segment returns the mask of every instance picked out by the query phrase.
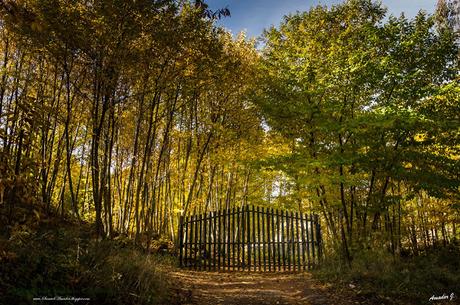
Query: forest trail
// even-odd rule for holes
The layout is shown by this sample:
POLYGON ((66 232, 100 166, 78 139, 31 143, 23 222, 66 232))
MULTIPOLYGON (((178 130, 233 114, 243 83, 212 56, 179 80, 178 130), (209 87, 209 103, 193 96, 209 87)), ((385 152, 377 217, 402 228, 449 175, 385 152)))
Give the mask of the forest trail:
POLYGON ((360 304, 360 302, 349 300, 342 295, 338 296, 332 292, 329 288, 315 281, 310 274, 306 273, 302 274, 284 273, 246 273, 214 272, 179 271, 171 274, 175 279, 182 284, 183 294, 186 295, 187 302, 182 304, 195 305, 299 305, 318 305, 341 304, 345 305, 352 304, 360 304))

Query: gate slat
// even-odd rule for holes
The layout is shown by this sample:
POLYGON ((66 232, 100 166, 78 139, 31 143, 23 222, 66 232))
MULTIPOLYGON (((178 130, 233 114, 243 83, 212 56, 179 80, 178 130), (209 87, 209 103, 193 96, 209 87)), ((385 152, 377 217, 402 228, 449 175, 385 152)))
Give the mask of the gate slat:
POLYGON ((189 228, 190 233, 189 242, 189 267, 192 268, 193 266, 193 218, 194 220, 193 216, 190 216, 189 228))
POLYGON ((246 266, 245 253, 245 237, 246 239, 245 230, 246 225, 245 227, 246 220, 245 213, 245 209, 246 208, 242 207, 241 212, 241 228, 242 230, 241 243, 242 261, 241 259, 242 265, 242 270, 244 271, 246 266))
POLYGON ((237 258, 238 270, 240 270, 241 266, 241 262, 240 253, 241 255, 240 247, 241 243, 240 242, 241 233, 240 216, 241 208, 239 207, 237 207, 237 245, 237 258))
POLYGON ((281 236, 282 242, 281 244, 282 248, 283 269, 283 271, 286 271, 286 262, 285 245, 285 224, 285 215, 284 211, 281 211, 281 220, 282 224, 281 228, 282 232, 281 236))
POLYGON ((262 207, 262 216, 261 214, 262 220, 262 237, 263 255, 263 261, 264 271, 266 271, 266 243, 265 226, 265 209, 266 208, 262 207))
POLYGON ((311 229, 309 225, 308 224, 308 214, 305 214, 305 223, 307 227, 305 233, 307 237, 307 251, 308 265, 308 269, 310 269, 312 264, 311 259, 310 250, 311 252, 310 237, 310 231, 311 229))
POLYGON ((262 242, 261 244, 260 226, 260 209, 261 208, 257 207, 257 228, 258 236, 257 234, 258 252, 258 270, 260 271, 262 267, 261 262, 261 248, 262 242))
POLYGON ((200 248, 202 249, 201 252, 203 260, 203 265, 202 267, 205 271, 207 268, 207 215, 205 212, 203 215, 203 230, 201 246, 200 248))
POLYGON ((250 206, 247 206, 246 212, 247 214, 247 243, 248 251, 247 249, 248 263, 248 271, 251 271, 251 243, 250 239, 251 235, 250 225, 250 206))
POLYGON ((279 209, 276 209, 276 213, 277 231, 277 239, 276 237, 277 245, 277 249, 278 267, 278 271, 282 270, 281 269, 281 256, 280 239, 280 220, 279 209))
POLYGON ((213 270, 216 271, 217 269, 217 218, 216 211, 214 211, 213 214, 213 226, 214 224, 213 231, 213 270))
POLYGON ((212 231, 213 233, 212 226, 212 216, 213 216, 212 212, 209 212, 208 215, 208 226, 207 224, 208 230, 208 236, 207 253, 208 257, 207 258, 207 262, 208 270, 211 270, 212 266, 211 265, 212 261, 211 260, 212 246, 211 241, 212 243, 212 231))
POLYGON ((312 215, 310 212, 310 223, 311 237, 312 261, 312 266, 316 263, 315 256, 315 250, 314 233, 314 224, 312 215))
POLYGON ((305 250, 306 252, 305 245, 305 228, 303 214, 304 213, 300 212, 301 234, 302 252, 302 258, 303 270, 306 270, 306 257, 305 250))
POLYGON ((231 227, 230 219, 231 215, 231 209, 228 208, 227 211, 227 270, 230 270, 231 268, 231 227))
POLYGON ((256 246, 256 232, 255 227, 256 229, 255 223, 256 219, 255 214, 255 208, 256 207, 252 206, 252 235, 253 253, 253 267, 254 271, 257 271, 257 253, 259 248, 257 247, 256 246), (256 250, 257 248, 257 252, 256 250))
POLYGON ((203 216, 201 213, 199 216, 199 220, 198 241, 197 249, 198 265, 198 270, 201 270, 202 268, 202 237, 203 239, 202 232, 202 224, 203 216))
POLYGON ((221 230, 221 226, 222 222, 221 221, 221 216, 222 212, 220 209, 216 214, 218 227, 217 232, 217 269, 220 270, 221 266, 221 235, 222 231, 221 230))
POLYGON ((288 270, 291 271, 291 250, 290 245, 291 235, 291 231, 289 227, 290 226, 290 222, 289 211, 286 211, 286 237, 287 247, 286 252, 287 260, 288 270))
POLYGON ((227 211, 225 208, 222 212, 222 235, 221 233, 222 239, 222 244, 221 248, 222 258, 222 269, 224 270, 229 266, 226 266, 226 245, 227 247, 226 232, 227 232, 226 227, 227 211))
POLYGON ((204 212, 203 215, 203 236, 202 245, 203 265, 203 270, 207 271, 207 267, 209 263, 207 248, 208 244, 208 236, 209 238, 208 230, 209 232, 208 225, 208 221, 209 221, 208 217, 208 213, 204 212))
POLYGON ((198 236, 197 232, 198 228, 198 218, 197 214, 194 218, 194 235, 193 252, 193 268, 196 269, 197 265, 197 248, 198 236))
POLYGON ((189 252, 188 256, 189 262, 190 263, 189 267, 191 267, 192 262, 192 258, 193 252, 192 253, 193 241, 193 237, 192 233, 193 229, 193 220, 192 216, 189 217, 188 228, 189 236, 188 240, 189 248, 189 252))
POLYGON ((295 252, 294 229, 294 212, 291 212, 291 242, 292 260, 293 269, 295 272, 296 268, 296 261, 295 252))
POLYGON ((232 209, 232 221, 231 219, 232 225, 232 268, 235 272, 236 265, 235 267, 235 249, 236 251, 235 244, 235 213, 236 211, 234 206, 232 209))
POLYGON ((276 246, 275 229, 274 214, 274 210, 272 207, 271 212, 271 217, 272 243, 272 251, 273 267, 273 271, 276 271, 276 246))
POLYGON ((271 242, 270 225, 270 208, 267 208, 267 215, 266 213, 267 219, 267 238, 268 258, 268 270, 271 271, 271 242))
POLYGON ((298 269, 296 270, 301 270, 301 262, 300 255, 301 257, 300 251, 300 247, 299 230, 299 217, 298 212, 295 213, 296 219, 296 235, 297 257, 298 269))

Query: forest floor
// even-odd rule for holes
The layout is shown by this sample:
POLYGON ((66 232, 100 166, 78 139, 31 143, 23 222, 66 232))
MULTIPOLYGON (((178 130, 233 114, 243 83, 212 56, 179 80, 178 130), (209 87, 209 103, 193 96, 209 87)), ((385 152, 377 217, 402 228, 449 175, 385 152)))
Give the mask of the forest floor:
POLYGON ((200 305, 296 305, 320 305, 339 304, 343 305, 356 304, 371 304, 364 300, 360 300, 351 294, 338 294, 329 287, 320 283, 312 278, 311 274, 307 273, 296 274, 290 273, 240 273, 183 271, 171 272, 172 277, 176 279, 181 285, 183 299, 188 300, 181 304, 200 305))

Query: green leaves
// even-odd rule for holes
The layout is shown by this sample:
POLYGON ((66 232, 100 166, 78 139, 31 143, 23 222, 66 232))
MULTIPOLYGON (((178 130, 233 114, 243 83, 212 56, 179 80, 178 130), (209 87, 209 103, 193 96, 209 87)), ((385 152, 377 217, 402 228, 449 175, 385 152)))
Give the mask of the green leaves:
MULTIPOLYGON (((318 205, 332 215, 349 215, 346 224, 353 219, 352 210, 363 217, 357 220, 365 231, 367 213, 374 212, 373 227, 378 223, 381 214, 398 203, 403 194, 394 192, 397 185, 404 184, 407 193, 425 191, 432 196, 455 199, 458 195, 458 175, 453 174, 458 168, 458 104, 459 96, 457 47, 454 42, 454 36, 446 33, 440 34, 433 30, 434 18, 420 12, 413 20, 391 17, 385 22, 385 11, 373 1, 355 0, 329 8, 319 6, 307 12, 287 16, 278 29, 272 28, 265 33, 265 46, 259 70, 259 92, 256 100, 265 119, 271 128, 295 144, 285 158, 277 158, 276 167, 284 171, 291 178, 295 177, 300 189, 306 190, 318 205)), ((332 232, 334 225, 328 214, 323 214, 332 232)))

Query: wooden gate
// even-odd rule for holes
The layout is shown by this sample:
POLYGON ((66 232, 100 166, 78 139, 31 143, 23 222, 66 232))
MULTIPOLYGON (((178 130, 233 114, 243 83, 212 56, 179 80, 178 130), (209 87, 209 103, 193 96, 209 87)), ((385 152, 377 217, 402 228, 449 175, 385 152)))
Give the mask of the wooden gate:
POLYGON ((296 271, 307 270, 318 264, 322 256, 322 245, 321 230, 317 215, 286 211, 261 207, 247 206, 186 217, 181 216, 179 231, 179 258, 181 267, 198 270, 283 271, 296 271))

